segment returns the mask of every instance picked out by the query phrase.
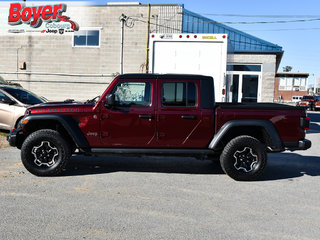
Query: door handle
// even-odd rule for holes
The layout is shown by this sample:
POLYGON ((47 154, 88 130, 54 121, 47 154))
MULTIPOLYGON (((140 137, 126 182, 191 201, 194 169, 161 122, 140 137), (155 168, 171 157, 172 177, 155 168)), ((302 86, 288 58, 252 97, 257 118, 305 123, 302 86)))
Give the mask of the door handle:
POLYGON ((150 120, 154 117, 152 115, 139 115, 139 118, 144 119, 148 119, 150 120))
POLYGON ((191 119, 192 120, 196 119, 196 116, 192 115, 182 115, 181 118, 184 119, 191 119))

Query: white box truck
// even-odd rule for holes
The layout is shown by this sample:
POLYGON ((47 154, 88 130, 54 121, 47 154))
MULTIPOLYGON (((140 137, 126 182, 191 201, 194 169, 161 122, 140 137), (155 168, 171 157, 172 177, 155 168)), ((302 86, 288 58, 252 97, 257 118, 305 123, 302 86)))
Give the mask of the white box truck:
POLYGON ((227 34, 178 34, 150 34, 149 51, 149 73, 162 73, 199 74, 205 75, 213 77, 215 86, 215 97, 216 101, 222 102, 226 101, 226 73, 228 44, 228 38, 227 34))

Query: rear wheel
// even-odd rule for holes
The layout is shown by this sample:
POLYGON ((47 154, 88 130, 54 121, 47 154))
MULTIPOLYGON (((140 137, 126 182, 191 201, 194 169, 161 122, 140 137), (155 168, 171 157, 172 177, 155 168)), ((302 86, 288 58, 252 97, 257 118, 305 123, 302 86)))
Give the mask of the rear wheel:
POLYGON ((258 179, 262 174, 267 163, 267 156, 265 146, 259 141, 257 139, 250 136, 239 136, 230 141, 226 146, 223 151, 220 157, 220 163, 222 168, 225 173, 235 180, 242 181, 250 181, 258 179))
POLYGON ((22 162, 26 169, 33 174, 39 176, 52 176, 60 174, 66 165, 67 162, 71 155, 71 150, 68 143, 65 140, 60 134, 59 132, 53 130, 47 129, 39 130, 29 135, 26 139, 22 145, 21 152, 21 156, 22 162))

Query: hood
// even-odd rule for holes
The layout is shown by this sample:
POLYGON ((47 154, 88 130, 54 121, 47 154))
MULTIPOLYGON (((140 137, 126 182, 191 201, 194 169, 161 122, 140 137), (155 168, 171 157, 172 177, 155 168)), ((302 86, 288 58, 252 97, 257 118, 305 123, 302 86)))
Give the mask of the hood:
POLYGON ((61 113, 80 112, 87 112, 91 111, 94 106, 94 104, 86 104, 82 102, 69 102, 63 101, 65 102, 49 102, 43 103, 29 107, 28 108, 29 113, 33 114, 46 113, 61 113))

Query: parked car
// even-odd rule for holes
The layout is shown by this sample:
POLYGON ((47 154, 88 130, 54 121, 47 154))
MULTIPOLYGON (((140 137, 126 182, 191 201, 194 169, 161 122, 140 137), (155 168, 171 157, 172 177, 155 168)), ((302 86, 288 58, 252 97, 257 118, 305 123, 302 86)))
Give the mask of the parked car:
POLYGON ((0 85, 0 129, 5 130, 10 130, 16 127, 21 118, 23 117, 27 107, 37 104, 46 102, 45 100, 39 97, 33 93, 22 88, 13 86, 5 85, 0 85))
POLYGON ((320 96, 315 96, 316 100, 315 98, 314 109, 316 111, 320 110, 320 96))
POLYGON ((4 80, 0 75, 0 85, 8 85, 20 87, 22 88, 22 87, 19 83, 15 83, 8 81, 4 80))
POLYGON ((307 96, 303 96, 301 100, 297 103, 297 106, 300 106, 305 107, 310 110, 315 110, 315 102, 317 101, 317 97, 312 95, 305 95, 307 96))

